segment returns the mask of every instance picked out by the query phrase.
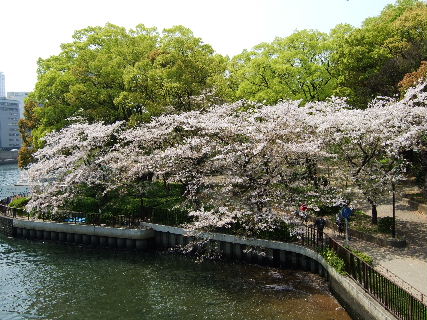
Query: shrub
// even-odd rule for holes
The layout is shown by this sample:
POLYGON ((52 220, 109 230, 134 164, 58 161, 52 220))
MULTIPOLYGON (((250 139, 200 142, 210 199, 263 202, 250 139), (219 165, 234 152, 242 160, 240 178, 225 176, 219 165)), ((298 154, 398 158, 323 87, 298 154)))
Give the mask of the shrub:
POLYGON ((99 205, 99 201, 93 197, 87 196, 81 196, 74 198, 70 204, 70 210, 73 211, 89 213, 90 212, 98 212, 99 205))
POLYGON ((174 226, 180 226, 180 225, 193 222, 193 217, 190 217, 185 210, 175 209, 168 209, 160 208, 154 207, 156 208, 151 208, 151 215, 150 222, 174 226))
POLYGON ((337 255, 336 252, 331 249, 325 249, 325 250, 321 252, 321 254, 325 259, 329 265, 333 267, 337 272, 343 275, 346 275, 347 273, 345 270, 345 264, 344 260, 337 255))
POLYGON ((9 205, 10 207, 19 208, 24 208, 27 204, 31 198, 32 197, 21 197, 14 199, 9 205))
POLYGON ((383 217, 378 220, 378 231, 383 233, 387 233, 387 234, 391 233, 392 228, 393 224, 393 218, 391 217, 383 217))
POLYGON ((115 216, 120 215, 131 216, 137 214, 141 212, 141 200, 131 196, 121 196, 116 198, 112 198, 102 209, 102 213, 107 213, 115 216))

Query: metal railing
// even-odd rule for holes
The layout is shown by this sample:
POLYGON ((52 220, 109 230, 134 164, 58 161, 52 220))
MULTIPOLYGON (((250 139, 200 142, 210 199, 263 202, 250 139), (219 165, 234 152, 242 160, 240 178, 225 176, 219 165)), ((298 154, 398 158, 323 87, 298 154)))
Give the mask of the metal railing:
POLYGON ((169 225, 178 225, 190 221, 187 214, 181 210, 170 210, 161 208, 143 207, 139 213, 127 214, 119 214, 115 215, 110 213, 101 213, 103 212, 90 213, 70 211, 42 212, 34 213, 30 214, 29 212, 22 209, 10 207, 0 203, 0 211, 2 215, 15 218, 20 217, 28 220, 33 219, 45 221, 51 221, 83 224, 100 225, 121 227, 138 228, 141 224, 143 222, 161 223, 169 225))
POLYGON ((412 294, 412 295, 425 304, 427 304, 427 295, 426 295, 417 289, 415 288, 407 282, 386 268, 380 265, 378 265, 374 268, 378 271, 393 282, 397 284, 402 288, 406 290, 412 294))
POLYGON ((427 320, 427 302, 424 295, 395 275, 393 276, 400 281, 392 281, 389 275, 382 273, 369 264, 364 261, 347 248, 343 246, 326 234, 312 227, 306 227, 306 231, 301 240, 302 244, 320 251, 327 249, 333 250, 345 263, 345 272, 365 290, 371 296, 399 319, 406 320, 427 320), (416 290, 416 294, 411 293, 412 290, 416 290), (407 284, 403 286, 398 282, 407 284))

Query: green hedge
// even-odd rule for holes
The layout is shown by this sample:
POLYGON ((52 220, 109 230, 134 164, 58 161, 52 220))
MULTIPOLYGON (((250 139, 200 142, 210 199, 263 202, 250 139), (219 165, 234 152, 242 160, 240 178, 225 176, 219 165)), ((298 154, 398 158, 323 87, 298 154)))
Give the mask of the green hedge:
POLYGON ((10 207, 19 208, 24 208, 27 204, 30 201, 31 197, 21 197, 14 199, 9 205, 10 207))
POLYGON ((383 217, 378 219, 378 231, 384 233, 391 234, 392 229, 393 225, 393 218, 391 217, 383 217))

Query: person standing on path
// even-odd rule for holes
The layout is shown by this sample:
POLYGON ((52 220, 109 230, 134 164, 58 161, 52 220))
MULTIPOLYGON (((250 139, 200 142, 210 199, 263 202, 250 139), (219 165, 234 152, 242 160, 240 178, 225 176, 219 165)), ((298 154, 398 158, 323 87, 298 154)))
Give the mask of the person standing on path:
POLYGON ((321 216, 317 218, 314 225, 317 230, 317 239, 318 241, 322 241, 323 239, 323 232, 324 228, 326 225, 326 221, 323 216, 321 216))

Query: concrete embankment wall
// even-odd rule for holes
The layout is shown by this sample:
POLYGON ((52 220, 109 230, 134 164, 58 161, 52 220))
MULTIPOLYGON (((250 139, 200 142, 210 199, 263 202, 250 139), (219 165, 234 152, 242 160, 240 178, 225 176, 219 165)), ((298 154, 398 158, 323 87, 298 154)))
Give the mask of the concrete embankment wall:
POLYGON ((137 229, 115 228, 97 226, 62 223, 29 221, 18 219, 13 219, 13 232, 14 236, 21 238, 47 240, 104 247, 134 249, 145 250, 152 249, 154 242, 155 231, 146 229, 137 229))
POLYGON ((192 245, 193 250, 202 250, 208 254, 219 255, 225 259, 245 261, 251 263, 309 271, 323 276, 329 283, 331 290, 354 319, 380 320, 391 320, 396 318, 388 312, 356 283, 352 280, 337 273, 333 268, 329 266, 320 254, 308 248, 296 244, 265 240, 235 237, 231 235, 203 232, 193 232, 181 228, 145 223, 141 225, 141 229, 114 228, 76 224, 30 221, 0 217, 0 232, 10 236, 23 238, 56 241, 77 244, 84 244, 98 247, 121 248, 140 250, 164 249, 182 246, 194 241, 200 241, 200 244, 192 245))

